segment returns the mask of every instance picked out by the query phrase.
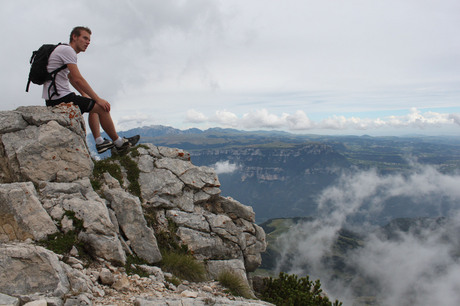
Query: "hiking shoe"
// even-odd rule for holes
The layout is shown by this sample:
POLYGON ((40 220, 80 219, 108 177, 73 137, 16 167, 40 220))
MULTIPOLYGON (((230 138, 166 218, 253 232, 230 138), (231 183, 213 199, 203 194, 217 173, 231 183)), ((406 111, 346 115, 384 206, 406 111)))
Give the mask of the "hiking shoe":
POLYGON ((103 143, 99 144, 96 144, 96 149, 98 153, 99 154, 103 153, 109 149, 113 148, 116 145, 113 142, 105 138, 104 139, 103 143))
POLYGON ((113 146, 112 150, 112 154, 113 153, 120 155, 125 154, 129 149, 136 145, 140 138, 140 137, 141 136, 138 135, 128 138, 123 137, 123 144, 120 146, 113 146))
POLYGON ((128 138, 125 138, 130 142, 131 146, 135 146, 138 142, 140 138, 140 135, 136 135, 128 138))

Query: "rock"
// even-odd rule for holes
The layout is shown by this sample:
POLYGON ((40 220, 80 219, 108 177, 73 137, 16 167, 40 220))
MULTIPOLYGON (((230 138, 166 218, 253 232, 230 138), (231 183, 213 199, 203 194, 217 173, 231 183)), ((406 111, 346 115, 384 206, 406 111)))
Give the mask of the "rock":
POLYGON ((30 302, 26 303, 22 306, 47 306, 48 304, 46 300, 44 299, 39 299, 41 300, 37 300, 30 302))
POLYGON ((230 197, 219 197, 214 201, 210 203, 206 203, 206 208, 210 211, 217 214, 225 214, 235 220, 241 218, 253 223, 255 222, 255 214, 252 207, 244 205, 230 197))
POLYGON ((190 161, 176 160, 178 159, 168 158, 163 158, 156 160, 155 164, 156 168, 162 169, 166 169, 170 171, 178 177, 182 175, 187 171, 192 168, 196 168, 190 161))
POLYGON ((210 232, 210 228, 209 224, 204 216, 200 214, 198 214, 183 212, 171 209, 166 212, 166 217, 171 219, 175 223, 179 226, 183 226, 200 231, 206 232, 210 232))
POLYGON ((76 290, 89 290, 88 286, 76 286, 78 281, 85 282, 89 281, 79 272, 74 270, 67 265, 59 261, 58 256, 45 248, 29 244, 19 243, 15 244, 0 244, 0 262, 3 262, 0 266, 0 292, 17 295, 26 295, 33 294, 37 292, 49 293, 54 296, 61 297, 70 291, 71 285, 71 280, 76 290), (27 274, 23 273, 27 270, 27 274))
POLYGON ((148 201, 154 196, 158 194, 175 195, 180 194, 185 184, 175 176, 171 171, 164 169, 153 169, 152 172, 145 173, 141 172, 139 176, 139 183, 141 187, 141 194, 143 198, 148 201))
POLYGON ((99 276, 99 281, 102 283, 100 284, 111 286, 115 281, 114 275, 113 274, 109 269, 103 268, 100 273, 99 276))
POLYGON ((232 220, 229 216, 220 214, 219 215, 211 214, 207 214, 206 217, 213 232, 223 238, 231 241, 235 243, 240 245, 244 250, 246 244, 243 240, 242 234, 242 230, 235 225, 232 220))
MULTIPOLYGON (((20 304, 20 302, 18 298, 7 295, 0 293, 0 305, 5 306, 19 306, 20 304)), ((1 117, 1 111, 0 113, 0 119, 1 117)))
POLYGON ((181 292, 181 296, 183 297, 190 298, 196 298, 198 297, 198 293, 193 291, 187 290, 185 290, 181 292))
POLYGON ((147 226, 139 199, 129 194, 121 189, 115 189, 111 190, 105 190, 105 196, 109 199, 111 207, 115 212, 119 223, 124 233, 131 243, 130 245, 136 255, 150 263, 154 263, 159 262, 162 258, 152 229, 147 226))
POLYGON ((165 276, 163 272, 159 267, 144 265, 139 265, 139 269, 140 268, 145 271, 152 276, 153 275, 157 281, 162 282, 165 280, 165 276))
POLYGON ((193 167, 187 170, 184 174, 180 175, 180 179, 186 184, 194 188, 200 189, 206 187, 220 187, 220 183, 217 176, 213 168, 203 166, 201 167, 193 167))
POLYGON ((2 134, 15 132, 26 128, 28 125, 27 121, 25 121, 23 117, 21 112, 17 111, 0 111, 0 133, 2 134))
MULTIPOLYGON (((50 181, 69 182, 79 178, 87 177, 92 173, 93 164, 84 139, 68 126, 61 125, 55 120, 46 121, 32 121, 38 125, 30 125, 23 129, 17 131, 2 134, 1 141, 4 148, 4 155, 0 157, 0 164, 8 164, 7 170, 4 174, 3 182, 20 181, 25 181, 29 180, 37 183, 40 181, 50 181)), ((49 113, 46 107, 40 108, 34 107, 39 112, 49 113)), ((24 111, 28 108, 22 108, 24 111)), ((61 116, 65 117, 66 113, 61 116)))
POLYGON ((78 230, 80 232, 78 236, 82 241, 86 243, 85 247, 97 256, 118 264, 125 264, 126 258, 121 242, 118 237, 117 230, 111 220, 108 209, 104 200, 97 195, 92 188, 88 178, 69 183, 42 182, 40 189, 40 198, 44 206, 48 207, 48 211, 54 211, 58 206, 61 210, 75 213, 76 218, 83 221, 83 228, 78 230))
POLYGON ((126 291, 128 290, 130 286, 130 282, 128 278, 124 275, 120 275, 120 277, 114 282, 112 286, 115 290, 120 291, 126 291))
POLYGON ((186 161, 190 161, 190 153, 187 152, 183 150, 175 148, 163 147, 161 147, 161 146, 157 148, 158 152, 161 157, 173 158, 186 161))
POLYGON ((22 183, 0 184, 0 242, 4 242, 18 240, 23 241, 28 238, 36 240, 40 240, 45 238, 49 235, 57 232, 58 230, 51 218, 43 207, 39 201, 38 196, 32 183, 22 183))
POLYGON ((90 297, 86 294, 79 294, 78 296, 69 298, 65 301, 64 306, 75 306, 92 305, 92 303, 90 297))
POLYGON ((179 227, 177 234, 180 238, 182 242, 186 244, 190 250, 194 253, 194 256, 201 260, 210 259, 223 258, 234 259, 243 257, 241 250, 236 244, 225 241, 215 234, 210 233, 206 233, 183 227, 179 227))

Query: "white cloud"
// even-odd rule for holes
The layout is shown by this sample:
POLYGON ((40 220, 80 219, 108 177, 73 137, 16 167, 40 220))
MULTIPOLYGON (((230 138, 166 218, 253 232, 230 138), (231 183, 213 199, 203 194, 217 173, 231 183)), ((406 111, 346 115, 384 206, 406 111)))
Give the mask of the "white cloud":
POLYGON ((232 173, 239 169, 238 168, 237 164, 230 163, 229 161, 220 161, 215 164, 211 166, 215 171, 217 174, 221 174, 232 173))
POLYGON ((139 113, 135 113, 137 114, 123 116, 117 120, 115 122, 117 129, 122 130, 132 129, 132 128, 144 126, 148 126, 152 125, 153 118, 151 115, 147 114, 139 113))
POLYGON ((186 114, 186 122, 195 123, 199 123, 206 122, 208 119, 205 115, 192 109, 190 110, 188 110, 186 114))
POLYGON ((311 120, 305 112, 298 110, 292 114, 284 113, 280 115, 272 114, 266 109, 256 110, 252 112, 246 113, 239 117, 234 113, 226 110, 218 111, 213 115, 208 117, 201 113, 190 109, 187 113, 186 121, 200 123, 208 122, 221 124, 226 126, 243 128, 244 129, 261 129, 265 128, 274 129, 284 129, 294 131, 304 131, 321 129, 326 130, 372 130, 386 128, 408 128, 425 129, 445 126, 460 125, 460 116, 456 114, 445 114, 429 111, 423 113, 413 107, 407 115, 397 116, 391 116, 373 119, 367 118, 352 117, 348 118, 344 116, 332 116, 317 122, 311 120))
POLYGON ((265 109, 260 109, 262 110, 257 110, 251 113, 244 114, 240 120, 242 125, 246 128, 279 128, 284 126, 286 122, 285 123, 286 118, 286 114, 279 116, 271 114, 265 109))
POLYGON ((211 116, 209 120, 210 122, 220 124, 224 126, 237 127, 238 125, 238 120, 237 115, 231 112, 224 110, 219 110, 212 116, 211 116))
POLYGON ((457 235, 460 228, 460 193, 458 186, 460 175, 449 175, 441 173, 433 166, 422 166, 414 163, 412 172, 407 175, 379 175, 375 170, 363 171, 343 176, 335 185, 324 190, 318 199, 319 215, 315 221, 302 223, 295 226, 278 240, 280 249, 285 250, 277 267, 285 266, 289 258, 291 266, 289 273, 304 275, 304 267, 309 267, 309 275, 320 279, 326 291, 350 305, 353 297, 349 286, 359 278, 342 283, 332 280, 330 267, 322 261, 323 256, 334 252, 331 248, 339 230, 347 225, 349 218, 357 215, 366 218, 360 226, 363 233, 370 233, 372 229, 367 222, 376 217, 385 205, 385 201, 393 197, 400 196, 411 198, 413 203, 412 211, 420 211, 420 200, 432 199, 430 205, 441 210, 441 198, 452 205, 443 228, 426 228, 416 233, 412 232, 399 233, 399 239, 390 240, 380 235, 369 234, 363 246, 346 255, 346 263, 360 275, 372 279, 374 286, 378 286, 377 297, 383 305, 456 305, 460 299, 460 265, 456 257, 460 244, 457 235))

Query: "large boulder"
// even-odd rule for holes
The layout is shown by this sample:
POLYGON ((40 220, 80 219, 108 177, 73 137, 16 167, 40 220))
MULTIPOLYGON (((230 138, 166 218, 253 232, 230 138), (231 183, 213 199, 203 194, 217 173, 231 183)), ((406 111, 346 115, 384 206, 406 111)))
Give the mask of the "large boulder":
POLYGON ((76 271, 61 261, 56 254, 44 248, 30 244, 20 243, 14 244, 0 244, 0 284, 0 289, 2 293, 9 295, 19 296, 23 295, 44 294, 51 296, 61 297, 68 293, 91 292, 92 283, 87 277, 80 272, 76 271))
POLYGON ((133 251, 141 258, 152 264, 161 261, 162 257, 152 228, 148 227, 143 212, 139 198, 136 197, 126 192, 120 188, 116 189, 109 189, 105 190, 105 195, 110 202, 111 207, 115 212, 117 219, 121 229, 128 240, 133 251))
POLYGON ((0 242, 17 241, 23 241, 29 238, 36 240, 40 240, 45 238, 49 235, 57 232, 58 230, 53 221, 41 204, 34 186, 30 181, 23 183, 0 184, 0 242))
POLYGON ((37 106, 21 107, 12 112, 0 112, 0 118, 7 120, 0 125, 0 167, 1 171, 0 182, 7 183, 12 182, 31 181, 36 183, 43 181, 69 182, 80 178, 87 177, 92 173, 93 164, 84 138, 84 121, 79 110, 71 104, 63 104, 58 107, 48 108, 44 106, 37 106))

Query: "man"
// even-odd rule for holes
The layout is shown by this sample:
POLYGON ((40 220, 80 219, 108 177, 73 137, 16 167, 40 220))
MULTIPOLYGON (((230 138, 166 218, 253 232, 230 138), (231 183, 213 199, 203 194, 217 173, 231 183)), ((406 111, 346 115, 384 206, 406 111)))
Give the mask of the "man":
POLYGON ((100 98, 83 77, 80 72, 77 65, 77 54, 81 52, 85 52, 90 43, 91 31, 88 27, 76 27, 71 31, 69 45, 64 44, 57 46, 51 54, 49 58, 47 69, 50 72, 66 64, 67 68, 62 70, 56 75, 55 84, 50 81, 46 82, 43 87, 43 97, 46 101, 46 106, 53 106, 63 103, 72 102, 80 108, 81 113, 89 112, 88 122, 96 143, 96 149, 99 154, 104 152, 112 148, 119 154, 125 153, 128 149, 136 144, 140 138, 139 135, 129 138, 121 138, 117 133, 110 114, 111 105, 104 99, 100 98), (101 126, 112 140, 101 138, 100 127, 101 126), (81 95, 76 95, 70 88, 70 83, 81 95))

